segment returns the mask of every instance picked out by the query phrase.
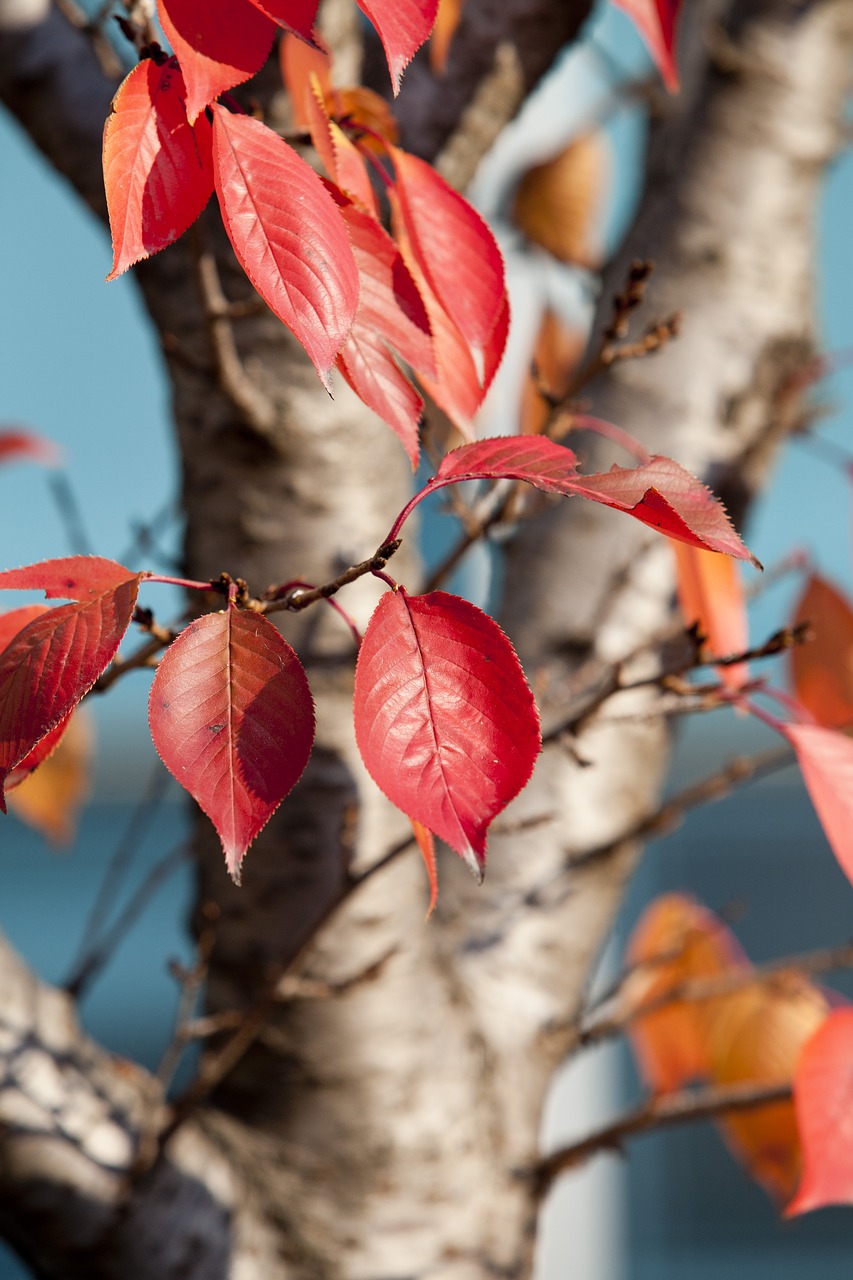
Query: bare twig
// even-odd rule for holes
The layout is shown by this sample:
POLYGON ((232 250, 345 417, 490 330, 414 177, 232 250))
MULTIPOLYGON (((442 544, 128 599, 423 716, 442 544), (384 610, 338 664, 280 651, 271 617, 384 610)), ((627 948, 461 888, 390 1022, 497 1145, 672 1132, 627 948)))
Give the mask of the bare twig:
POLYGON ((731 1085, 716 1085, 673 1093, 650 1099, 610 1124, 571 1144, 565 1146, 541 1161, 532 1173, 538 1195, 545 1196, 557 1177, 580 1164, 596 1153, 606 1150, 620 1152, 627 1139, 649 1132, 737 1111, 752 1110, 789 1100, 791 1096, 791 1083, 759 1084, 750 1082, 731 1085))
POLYGON ((258 605, 258 611, 267 614, 282 610, 298 612, 322 600, 327 600, 344 586, 368 574, 380 572, 401 545, 401 538, 383 545, 368 559, 350 567, 331 581, 321 586, 312 588, 288 584, 269 587, 264 593, 263 600, 258 605))
POLYGON ((582 1015, 579 1036, 579 1047, 586 1047, 622 1033, 627 1025, 639 1018, 677 1002, 702 1002, 728 995, 747 986, 791 974, 818 974, 853 967, 853 943, 846 943, 837 947, 822 949, 781 958, 762 965, 733 969, 725 973, 709 977, 686 979, 649 999, 618 1012, 618 1005, 625 986, 636 972, 636 967, 623 974, 609 991, 582 1015), (615 1007, 617 1011, 609 1016, 606 1009, 615 1007))
POLYGON ((48 472, 47 479, 50 490, 65 528, 66 537, 72 552, 77 555, 92 555, 92 545, 86 530, 82 509, 67 475, 61 471, 48 472))

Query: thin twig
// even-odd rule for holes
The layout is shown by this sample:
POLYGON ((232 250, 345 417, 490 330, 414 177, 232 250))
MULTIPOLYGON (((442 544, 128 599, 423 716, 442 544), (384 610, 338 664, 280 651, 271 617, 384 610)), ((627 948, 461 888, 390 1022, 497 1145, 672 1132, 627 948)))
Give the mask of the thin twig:
POLYGON ((673 1093, 650 1099, 610 1124, 556 1151, 540 1162, 532 1173, 537 1193, 541 1198, 547 1193, 558 1176, 570 1170, 600 1151, 621 1151, 627 1139, 649 1132, 737 1111, 753 1110, 789 1100, 792 1092, 790 1082, 763 1084, 748 1082, 731 1085, 716 1085, 673 1093))
POLYGON ((363 576, 380 572, 401 545, 401 538, 383 545, 368 559, 350 567, 331 581, 318 587, 308 588, 286 584, 267 588, 257 610, 267 615, 282 610, 298 612, 321 600, 327 600, 343 587, 363 576))
POLYGON ((78 954, 65 985, 65 990, 78 1000, 96 971, 92 961, 99 948, 98 938, 135 858, 157 816, 169 783, 169 777, 158 760, 150 774, 148 784, 115 848, 85 925, 78 954))
POLYGON ((67 540, 72 553, 76 555, 92 555, 92 544, 87 533, 81 505, 78 500, 66 473, 62 471, 47 472, 47 481, 64 527, 67 540))
POLYGON ((646 968, 647 964, 636 966, 624 973, 608 993, 587 1010, 582 1017, 579 1035, 579 1047, 586 1047, 621 1034, 630 1023, 671 1004, 685 1002, 697 1003, 719 998, 757 983, 762 983, 791 973, 812 975, 853 967, 853 942, 781 958, 762 965, 738 968, 711 977, 691 978, 677 983, 655 996, 618 1012, 618 1004, 625 988, 639 968, 646 968), (606 1008, 616 1006, 617 1012, 607 1016, 606 1008))

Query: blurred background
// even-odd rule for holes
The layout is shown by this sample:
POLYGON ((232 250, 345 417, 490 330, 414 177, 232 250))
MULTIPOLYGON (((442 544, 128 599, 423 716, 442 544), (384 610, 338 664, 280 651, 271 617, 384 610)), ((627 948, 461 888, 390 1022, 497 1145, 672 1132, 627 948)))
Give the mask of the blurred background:
MULTIPOLYGON (((0 149, 6 186, 0 216, 5 305, 0 310, 0 424, 35 431, 60 444, 66 462, 62 480, 29 462, 0 468, 0 562, 7 568, 83 549, 167 574, 179 555, 178 481, 165 383, 131 278, 104 284, 111 257, 107 237, 8 120, 0 116, 0 149)), ((110 1049, 156 1068, 170 1040, 177 990, 168 961, 191 959, 183 934, 190 885, 182 850, 189 822, 182 799, 157 762, 146 730, 147 675, 133 672, 105 697, 89 699, 96 742, 90 796, 72 843, 57 849, 13 814, 0 822, 0 927, 48 981, 82 983, 85 1024, 110 1049)), ((649 73, 645 52, 626 18, 604 5, 579 48, 565 58, 480 170, 473 196, 498 229, 513 289, 514 347, 491 405, 484 410, 483 433, 510 429, 543 313, 550 310, 580 345, 596 299, 595 262, 614 248, 630 218, 641 178, 643 107, 617 90, 649 73), (580 161, 595 194, 588 262, 568 264, 519 229, 536 230, 535 189, 521 208, 514 192, 524 173, 599 125, 604 133, 580 161)), ((848 1278, 853 1217, 848 1209, 825 1211, 785 1225, 706 1125, 633 1143, 627 1160, 600 1155, 581 1174, 563 1179, 550 1200, 541 1274, 549 1280, 710 1280, 719 1276, 848 1278)), ((691 815, 677 834, 650 847, 601 972, 613 976, 628 932, 648 899, 674 889, 689 891, 728 917, 751 958, 757 961, 853 938, 853 892, 829 851, 795 771, 789 770, 691 815)), ((822 447, 805 440, 790 444, 747 532, 750 545, 769 568, 797 547, 844 589, 851 590, 851 413, 853 376, 844 361, 816 390, 827 411, 819 430, 822 447)), ((842 352, 853 344, 849 302, 853 257, 849 231, 853 194, 853 156, 840 155, 830 175, 820 221, 820 317, 824 352, 842 352)), ((608 1045, 568 1068, 556 1091, 547 1127, 548 1144, 583 1135, 641 1094, 622 1048, 608 1045)), ((682 728, 672 789, 711 773, 729 757, 762 747, 764 733, 731 713, 718 712, 682 728)), ((788 620, 802 580, 789 574, 753 600, 751 634, 758 643, 788 620)), ((180 594, 169 588, 148 586, 142 599, 164 622, 180 614, 180 594)), ((474 596, 484 593, 489 564, 475 558, 463 584, 474 596)), ((436 555, 446 532, 426 524, 426 553, 436 555)), ((0 1280, 26 1274, 0 1249, 0 1280)), ((26 599, 10 592, 6 608, 26 599)))

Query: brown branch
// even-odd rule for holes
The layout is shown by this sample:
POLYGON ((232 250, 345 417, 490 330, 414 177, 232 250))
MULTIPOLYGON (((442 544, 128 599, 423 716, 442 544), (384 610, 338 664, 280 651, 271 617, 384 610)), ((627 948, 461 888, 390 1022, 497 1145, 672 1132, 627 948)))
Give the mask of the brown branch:
POLYGON ((685 979, 646 1001, 609 1016, 601 1012, 609 1006, 617 1005, 625 986, 638 970, 649 967, 649 961, 634 967, 622 975, 612 989, 582 1016, 577 1047, 587 1047, 620 1034, 635 1020, 674 1003, 687 1002, 699 1003, 731 994, 748 986, 793 973, 813 975, 853 967, 853 942, 838 946, 785 957, 760 965, 737 969, 711 977, 685 979))
POLYGON ((749 1082, 722 1086, 714 1085, 652 1098, 614 1122, 559 1150, 542 1160, 533 1173, 537 1193, 541 1198, 549 1191, 556 1178, 602 1150, 621 1152, 626 1139, 660 1129, 711 1118, 731 1112, 752 1110, 789 1100, 791 1096, 791 1083, 759 1084, 749 1082))
POLYGON ((258 602, 258 611, 267 614, 283 610, 298 612, 319 601, 328 599, 335 594, 344 586, 368 574, 381 571, 402 544, 402 539, 395 539, 379 548, 373 556, 347 569, 331 581, 318 587, 308 588, 286 584, 282 586, 270 586, 264 593, 262 602, 258 602))
POLYGON ((248 375, 239 355, 232 325, 236 313, 223 292, 215 258, 204 243, 201 227, 197 223, 192 229, 191 241, 210 343, 221 389, 241 415, 245 423, 265 438, 273 439, 273 431, 278 415, 275 404, 248 375))

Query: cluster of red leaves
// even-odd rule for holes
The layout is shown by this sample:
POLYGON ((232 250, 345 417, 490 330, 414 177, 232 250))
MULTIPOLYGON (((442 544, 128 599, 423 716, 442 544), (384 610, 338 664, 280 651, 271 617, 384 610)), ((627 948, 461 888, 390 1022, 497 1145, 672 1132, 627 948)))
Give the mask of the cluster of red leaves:
POLYGON ((842 998, 816 985, 802 972, 791 970, 763 976, 755 972, 727 925, 693 899, 675 893, 652 902, 635 928, 627 950, 628 975, 621 992, 621 1008, 641 1075, 655 1093, 664 1094, 701 1080, 720 1085, 793 1086, 793 1099, 721 1116, 717 1126, 734 1155, 790 1217, 830 1203, 853 1203, 853 1147, 847 1131, 853 1096, 853 1011, 839 1007, 842 998))
MULTIPOLYGON (((495 622, 470 603, 441 591, 413 597, 397 586, 382 598, 368 625, 356 666, 354 706, 356 739, 368 771, 387 796, 409 817, 429 871, 435 901, 433 836, 440 836, 482 879, 488 826, 528 781, 540 749, 539 718, 532 695, 511 644, 495 622)), ((302 774, 315 738, 313 705, 305 672, 297 656, 264 613, 229 600, 228 609, 194 620, 167 649, 152 683, 149 718, 152 736, 164 763, 213 821, 222 841, 229 871, 237 880, 246 849, 302 774)), ((77 556, 0 573, 0 588, 37 589, 72 603, 53 608, 35 604, 0 616, 0 797, 42 763, 62 739, 70 713, 112 661, 134 614, 140 583, 151 576, 101 558, 77 556)), ((751 559, 714 496, 695 478, 667 458, 584 478, 572 451, 545 438, 517 436, 466 444, 446 455, 438 471, 396 518, 388 540, 395 538, 416 504, 442 487, 465 480, 523 480, 550 494, 585 497, 618 509, 689 544, 751 559)))
MULTIPOLYGON (((316 0, 159 0, 158 11, 175 56, 153 52, 128 75, 116 95, 105 131, 103 167, 115 257, 109 279, 175 241, 199 216, 214 191, 236 256, 259 295, 301 342, 327 388, 335 366, 358 395, 394 429, 415 466, 423 402, 402 361, 465 434, 500 361, 509 327, 502 257, 485 222, 429 165, 394 146, 386 116, 363 90, 330 91, 327 61, 313 32, 316 0), (282 64, 297 117, 305 121, 328 177, 320 177, 291 145, 264 124, 215 100, 257 72, 268 57, 277 25, 286 32, 282 64), (380 200, 391 210, 391 233, 382 226, 380 200)), ((407 62, 431 32, 437 0, 359 0, 383 40, 395 86, 407 62)))

